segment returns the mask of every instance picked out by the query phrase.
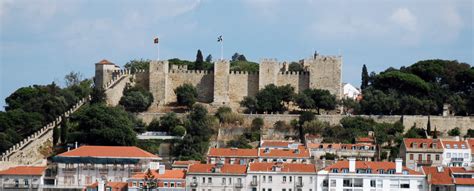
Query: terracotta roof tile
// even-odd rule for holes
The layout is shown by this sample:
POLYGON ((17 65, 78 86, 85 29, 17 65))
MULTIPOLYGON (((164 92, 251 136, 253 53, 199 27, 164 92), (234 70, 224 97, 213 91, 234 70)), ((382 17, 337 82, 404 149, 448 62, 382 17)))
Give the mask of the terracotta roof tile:
POLYGON ((413 147, 413 143, 417 143, 417 147, 415 148, 422 148, 422 144, 425 143, 426 143, 428 148, 432 148, 434 142, 435 144, 436 142, 436 149, 442 149, 441 143, 440 143, 439 139, 434 139, 416 138, 406 138, 403 140, 405 145, 407 149, 412 149, 413 147))
POLYGON ((370 137, 360 137, 356 139, 356 142, 371 143, 375 142, 374 141, 374 139, 370 137))
POLYGON ((442 144, 443 144, 444 148, 448 148, 448 144, 449 145, 449 149, 454 149, 456 145, 457 149, 463 149, 462 146, 464 146, 464 149, 469 149, 469 147, 467 143, 465 142, 467 141, 459 141, 445 140, 441 140, 442 144))
POLYGON ((105 59, 102 60, 96 64, 112 65, 115 65, 113 63, 105 59))
POLYGON ((268 149, 260 148, 259 151, 259 157, 268 158, 278 157, 283 158, 309 158, 310 156, 309 150, 303 147, 299 147, 298 149, 268 149))
POLYGON ((309 149, 320 149, 318 148, 327 149, 333 149, 337 150, 342 149, 352 150, 352 148, 353 146, 360 147, 364 146, 375 147, 375 145, 370 143, 364 143, 350 144, 332 143, 309 143, 308 146, 309 149))
POLYGON ((470 185, 474 186, 474 178, 454 178, 454 180, 455 184, 460 185, 470 185))
POLYGON ((474 153, 474 138, 469 138, 471 139, 467 139, 468 144, 471 149, 471 153, 474 153))
POLYGON ((295 141, 283 141, 267 140, 263 140, 261 146, 262 147, 287 147, 291 144, 295 143, 295 141))
MULTIPOLYGON (((152 170, 151 172, 155 179, 185 179, 185 170, 164 170, 166 171, 162 174, 158 174, 160 173, 156 170, 152 170)), ((141 172, 143 173, 138 173, 133 176, 132 178, 137 179, 141 179, 145 178, 146 174, 146 172, 141 172)))
POLYGON ((46 168, 47 167, 41 166, 15 166, 17 167, 12 167, 8 169, 1 171, 0 170, 0 175, 26 175, 41 176, 44 172, 46 168))
MULTIPOLYGON (((226 164, 224 164, 221 168, 219 173, 228 174, 245 174, 246 172, 246 165, 226 164)), ((213 170, 214 168, 215 170, 216 166, 215 164, 191 164, 189 168, 188 173, 214 173, 213 170)))
MULTIPOLYGON (((125 188, 128 187, 128 183, 126 182, 107 182, 106 185, 106 187, 110 187, 112 190, 113 191, 120 191, 125 188)), ((86 187, 88 188, 97 188, 98 186, 98 182, 96 182, 92 184, 88 186, 86 187)))
POLYGON ((194 160, 189 160, 187 161, 175 161, 174 160, 173 165, 183 165, 198 164, 202 162, 194 160))
MULTIPOLYGON (((396 166, 395 162, 379 161, 355 161, 356 163, 356 169, 371 169, 371 174, 379 174, 378 169, 383 169, 385 173, 389 170, 395 170, 396 166)), ((342 172, 342 169, 348 169, 349 167, 349 161, 345 160, 343 161, 339 161, 336 163, 325 168, 324 170, 331 172, 333 168, 334 169, 338 169, 338 172, 342 172)), ((409 175, 422 175, 422 173, 403 167, 403 170, 408 172, 409 175)))
POLYGON ((271 172, 275 171, 276 166, 281 168, 281 172, 309 172, 314 173, 316 172, 316 168, 314 164, 310 164, 292 163, 265 163, 255 162, 249 164, 249 173, 250 171, 259 172, 271 172))
POLYGON ((443 167, 443 171, 441 172, 438 171, 437 167, 430 167, 424 166, 423 169, 424 174, 428 176, 429 174, 431 177, 431 181, 428 181, 429 184, 442 185, 451 185, 453 184, 453 180, 450 174, 449 169, 448 167, 443 167))
POLYGON ((229 148, 210 148, 209 151, 208 156, 213 157, 257 157, 258 155, 258 149, 247 149, 229 148))
POLYGON ((57 156, 66 157, 95 157, 124 158, 146 158, 159 159, 159 157, 146 151, 134 146, 82 146, 78 148, 64 153, 62 153, 57 156))

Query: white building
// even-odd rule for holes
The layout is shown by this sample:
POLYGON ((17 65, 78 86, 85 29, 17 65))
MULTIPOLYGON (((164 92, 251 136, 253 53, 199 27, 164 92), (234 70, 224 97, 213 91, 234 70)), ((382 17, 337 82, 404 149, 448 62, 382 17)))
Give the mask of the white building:
POLYGON ((318 191, 398 191, 424 191, 427 187, 425 178, 427 177, 419 172, 414 171, 402 166, 402 160, 398 159, 394 162, 379 162, 359 161, 355 161, 355 158, 351 158, 347 161, 340 161, 318 172, 316 186, 318 191))
POLYGON ((49 188, 68 189, 81 189, 96 182, 98 182, 104 179, 108 182, 125 182, 135 174, 143 172, 148 169, 158 169, 160 157, 133 146, 83 146, 78 148, 58 155, 53 157, 53 161, 56 165, 56 173, 54 185, 44 185, 49 188))
POLYGON ((252 191, 311 191, 316 190, 315 186, 316 178, 316 169, 314 164, 283 163, 262 163, 256 162, 254 163, 250 163, 248 168, 246 182, 248 183, 247 190, 252 191))
POLYGON ((348 83, 343 83, 343 97, 346 98, 356 99, 361 93, 359 89, 348 83))
POLYGON ((186 190, 193 191, 226 191, 241 190, 245 190, 246 182, 246 173, 247 165, 228 164, 219 163, 215 164, 191 164, 186 175, 186 190))
POLYGON ((444 166, 448 166, 467 167, 471 165, 472 158, 471 154, 471 150, 470 146, 467 141, 451 140, 441 140, 441 143, 443 147, 443 158, 442 165, 444 166))
POLYGON ((5 191, 25 191, 40 190, 42 189, 44 174, 46 167, 30 166, 17 166, 1 171, 0 172, 0 190, 5 191))

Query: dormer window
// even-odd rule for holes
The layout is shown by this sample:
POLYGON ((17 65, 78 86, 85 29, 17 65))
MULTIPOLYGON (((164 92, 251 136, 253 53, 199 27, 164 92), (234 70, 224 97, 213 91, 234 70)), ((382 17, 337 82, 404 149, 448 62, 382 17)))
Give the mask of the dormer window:
POLYGON ((395 170, 394 169, 390 169, 386 172, 389 174, 395 174, 395 170))
POLYGON ((408 175, 408 171, 407 170, 403 170, 402 173, 404 175, 408 175))
POLYGON ((384 174, 384 170, 383 169, 379 169, 377 170, 378 174, 384 174))
POLYGON ((322 149, 323 149, 323 145, 319 145, 319 148, 322 149))
POLYGON ((353 149, 351 150, 356 150, 356 147, 354 146, 350 147, 353 149))
POLYGON ((369 174, 372 173, 372 169, 368 168, 370 169, 367 169, 367 173, 369 174))
POLYGON ((456 144, 452 145, 454 146, 454 149, 458 149, 458 145, 456 144))
POLYGON ((415 141, 412 145, 412 148, 417 148, 417 143, 415 141))
POLYGON ((348 173, 349 171, 349 169, 345 168, 343 169, 342 170, 343 173, 348 173))
POLYGON ((433 143, 432 146, 433 149, 437 148, 437 144, 435 143, 433 143))
POLYGON ((461 144, 461 148, 464 149, 467 147, 463 144, 461 144))
POLYGON ((331 172, 334 173, 338 173, 338 169, 336 168, 334 168, 334 170, 333 168, 331 172))
POLYGON ((446 148, 448 149, 452 148, 450 146, 450 144, 446 144, 446 148))
POLYGON ((421 144, 423 145, 423 148, 427 148, 427 144, 425 143, 421 144))

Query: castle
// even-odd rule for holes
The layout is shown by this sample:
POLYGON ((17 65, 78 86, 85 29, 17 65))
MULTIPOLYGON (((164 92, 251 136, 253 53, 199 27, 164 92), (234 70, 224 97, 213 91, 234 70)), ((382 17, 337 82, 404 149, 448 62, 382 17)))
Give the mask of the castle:
MULTIPOLYGON (((96 64, 95 82, 97 86, 107 87, 108 91, 113 91, 113 87, 108 87, 110 81, 119 77, 124 73, 130 74, 130 79, 128 83, 132 82, 135 85, 141 86, 150 91, 154 97, 154 105, 165 105, 171 103, 176 102, 176 96, 174 90, 181 85, 189 83, 196 87, 198 91, 198 101, 215 105, 228 105, 237 104, 246 96, 255 96, 258 91, 270 83, 279 86, 290 84, 294 88, 297 93, 309 88, 325 89, 340 99, 342 95, 341 73, 342 63, 342 56, 322 56, 317 54, 312 57, 301 61, 306 71, 288 71, 288 65, 286 62, 280 63, 274 59, 264 59, 260 61, 258 73, 253 73, 242 71, 230 71, 230 62, 226 60, 219 60, 215 62, 213 71, 201 70, 189 70, 184 66, 171 65, 166 61, 151 61, 148 71, 131 72, 122 70, 114 64, 104 60, 96 64)), ((121 96, 121 92, 125 86, 123 85, 114 93, 108 93, 108 100, 112 100, 110 105, 116 105, 121 96)))

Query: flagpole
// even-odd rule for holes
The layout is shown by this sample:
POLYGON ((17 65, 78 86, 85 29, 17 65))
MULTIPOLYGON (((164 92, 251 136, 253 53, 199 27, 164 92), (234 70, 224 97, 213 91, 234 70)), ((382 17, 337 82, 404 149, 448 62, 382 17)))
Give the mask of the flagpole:
POLYGON ((223 40, 221 40, 221 60, 223 60, 223 40))
POLYGON ((160 46, 158 42, 157 47, 157 55, 158 53, 157 58, 158 62, 160 59, 160 47, 159 49, 160 46))

